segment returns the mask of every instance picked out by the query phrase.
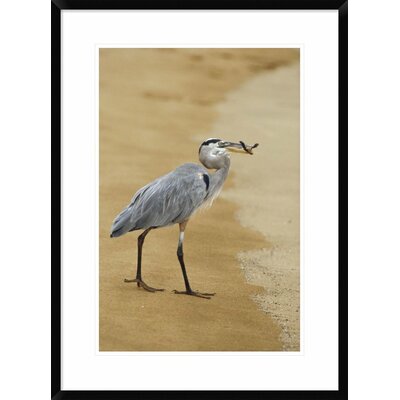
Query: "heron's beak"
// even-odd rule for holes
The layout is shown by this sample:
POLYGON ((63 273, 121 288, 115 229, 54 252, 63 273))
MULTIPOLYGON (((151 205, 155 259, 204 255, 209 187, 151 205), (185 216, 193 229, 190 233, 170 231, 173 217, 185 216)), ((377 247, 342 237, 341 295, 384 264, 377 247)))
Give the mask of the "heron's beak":
POLYGON ((237 149, 244 150, 246 153, 253 154, 252 149, 257 147, 259 143, 257 143, 253 145, 246 145, 242 140, 238 143, 231 142, 225 141, 221 141, 217 143, 219 147, 227 148, 231 148, 228 150, 236 152, 235 149, 237 149))

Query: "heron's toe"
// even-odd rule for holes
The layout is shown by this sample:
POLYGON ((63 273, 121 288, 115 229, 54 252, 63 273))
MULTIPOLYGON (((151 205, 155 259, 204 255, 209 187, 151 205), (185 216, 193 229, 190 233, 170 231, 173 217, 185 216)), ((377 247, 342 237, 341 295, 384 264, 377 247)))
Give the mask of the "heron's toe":
POLYGON ((210 295, 211 296, 213 296, 215 293, 210 294, 206 293, 202 293, 195 291, 190 290, 188 291, 182 291, 174 290, 173 292, 176 294, 184 294, 197 297, 208 299, 211 299, 210 295))
POLYGON ((142 279, 137 279, 137 278, 135 279, 124 279, 124 282, 128 283, 132 282, 136 282, 138 287, 141 287, 146 290, 150 292, 163 291, 166 289, 154 288, 152 287, 147 285, 142 279))

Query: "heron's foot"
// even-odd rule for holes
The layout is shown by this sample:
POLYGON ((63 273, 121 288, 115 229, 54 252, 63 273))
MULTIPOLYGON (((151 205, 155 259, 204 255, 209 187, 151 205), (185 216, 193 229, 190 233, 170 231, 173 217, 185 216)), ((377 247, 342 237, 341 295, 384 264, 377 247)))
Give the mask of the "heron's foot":
POLYGON ((181 291, 174 290, 173 292, 176 294, 184 294, 193 296, 207 299, 211 299, 210 295, 211 296, 213 296, 216 294, 214 293, 203 293, 191 290, 181 291))
POLYGON ((166 289, 160 289, 151 287, 146 284, 143 280, 139 279, 135 278, 137 279, 124 279, 124 282, 128 283, 132 282, 136 282, 138 287, 141 287, 146 290, 150 292, 163 291, 166 289))

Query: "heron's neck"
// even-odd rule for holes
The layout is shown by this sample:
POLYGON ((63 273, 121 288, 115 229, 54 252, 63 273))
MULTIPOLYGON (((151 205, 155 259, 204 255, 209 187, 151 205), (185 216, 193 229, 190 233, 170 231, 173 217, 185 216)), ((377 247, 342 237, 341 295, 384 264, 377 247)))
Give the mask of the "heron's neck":
POLYGON ((211 175, 210 184, 210 189, 209 191, 212 197, 215 193, 217 195, 218 193, 221 189, 228 175, 229 170, 230 166, 230 158, 226 156, 225 161, 223 167, 217 170, 213 174, 209 174, 211 175))

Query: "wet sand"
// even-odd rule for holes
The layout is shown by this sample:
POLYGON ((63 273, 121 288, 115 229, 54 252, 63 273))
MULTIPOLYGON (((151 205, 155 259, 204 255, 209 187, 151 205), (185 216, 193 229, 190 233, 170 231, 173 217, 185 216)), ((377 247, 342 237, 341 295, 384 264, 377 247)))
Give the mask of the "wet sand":
MULTIPOLYGON (((136 266, 136 231, 114 240, 108 237, 112 219, 129 201, 136 190, 155 178, 168 172, 184 162, 196 162, 199 142, 212 136, 250 141, 257 137, 244 132, 231 132, 232 125, 218 126, 222 118, 221 107, 229 103, 232 95, 254 79, 281 70, 281 66, 298 63, 298 51, 289 49, 101 49, 100 54, 100 296, 100 351, 205 351, 209 350, 226 351, 278 350, 293 349, 282 334, 284 326, 276 316, 281 311, 266 307, 273 290, 270 277, 272 264, 259 263, 269 279, 256 279, 257 286, 248 282, 249 266, 261 254, 267 253, 284 243, 285 232, 268 225, 269 234, 255 224, 251 225, 242 207, 248 199, 241 184, 243 168, 236 161, 236 153, 232 157, 231 172, 220 198, 215 201, 211 209, 199 213, 189 222, 185 239, 185 257, 189 278, 194 289, 218 293, 210 300, 174 295, 171 290, 184 287, 176 252, 178 233, 177 227, 156 230, 148 235, 144 246, 143 277, 148 284, 167 289, 161 293, 149 293, 123 282, 124 277, 134 277, 136 266), (219 134, 210 133, 218 127, 219 134), (241 267, 247 267, 246 275, 241 267)), ((267 157, 261 150, 250 159, 242 158, 239 162, 253 162, 253 167, 267 157)), ((285 170, 272 185, 269 200, 273 200, 274 189, 285 184, 285 170)), ((253 189, 258 187, 257 175, 245 180, 253 189)))
POLYGON ((269 245, 260 250, 243 251, 239 253, 238 258, 249 282, 264 287, 265 291, 253 297, 256 302, 277 321, 282 330, 280 337, 285 350, 298 351, 300 347, 300 182, 300 95, 299 64, 297 63, 259 74, 229 93, 225 101, 217 106, 218 116, 210 132, 212 137, 222 130, 229 131, 233 141, 240 140, 243 136, 250 137, 252 142, 260 143, 252 159, 236 156, 233 161, 235 166, 234 187, 223 191, 220 197, 234 202, 239 207, 235 215, 242 225, 262 233, 269 245))

